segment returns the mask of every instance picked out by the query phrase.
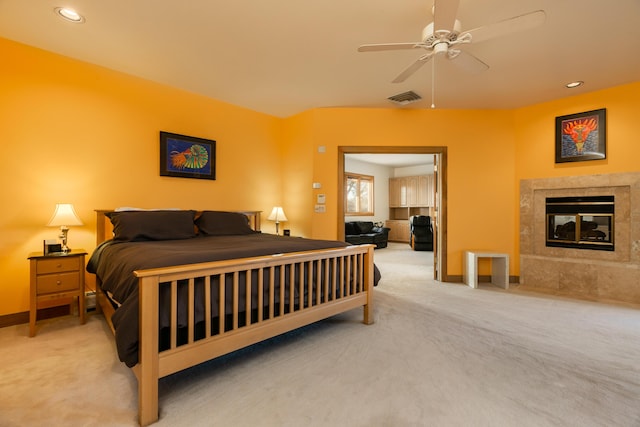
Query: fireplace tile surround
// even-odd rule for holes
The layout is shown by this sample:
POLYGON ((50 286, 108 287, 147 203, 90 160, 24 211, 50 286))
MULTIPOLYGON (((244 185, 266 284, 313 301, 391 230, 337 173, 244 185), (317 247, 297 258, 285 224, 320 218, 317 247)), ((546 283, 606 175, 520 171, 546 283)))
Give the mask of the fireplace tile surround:
POLYGON ((640 304, 640 173, 593 175, 521 180, 520 185, 520 280, 519 289, 591 300, 640 304), (546 246, 546 226, 545 203, 547 197, 603 196, 612 194, 615 198, 614 251, 600 251, 546 246))

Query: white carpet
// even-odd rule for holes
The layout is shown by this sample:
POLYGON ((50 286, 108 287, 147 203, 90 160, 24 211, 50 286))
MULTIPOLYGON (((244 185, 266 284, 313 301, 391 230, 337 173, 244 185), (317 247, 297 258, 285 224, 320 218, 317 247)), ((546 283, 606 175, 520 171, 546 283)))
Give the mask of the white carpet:
MULTIPOLYGON (((161 417, 158 426, 598 426, 640 426, 640 309, 500 290, 486 283, 475 290, 461 284, 443 284, 432 281, 431 252, 410 252, 407 245, 393 244, 374 253, 383 277, 375 296, 375 325, 363 325, 361 309, 310 326, 163 379, 160 383, 161 417)), ((75 426, 133 426, 137 424, 136 379, 117 359, 113 339, 101 316, 91 315, 86 325, 79 325, 77 317, 67 317, 39 322, 37 337, 28 339, 28 324, 0 329, 0 427, 56 425, 75 426)))

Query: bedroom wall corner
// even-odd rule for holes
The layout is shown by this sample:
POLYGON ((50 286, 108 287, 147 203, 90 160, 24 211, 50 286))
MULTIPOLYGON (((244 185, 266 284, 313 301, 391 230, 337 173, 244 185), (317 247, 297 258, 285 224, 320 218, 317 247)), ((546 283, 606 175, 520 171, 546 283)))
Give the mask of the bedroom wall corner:
POLYGON ((283 119, 282 150, 282 199, 285 212, 289 221, 285 224, 284 228, 291 229, 291 235, 310 238, 316 238, 313 228, 314 219, 312 205, 314 196, 312 186, 316 179, 314 175, 313 160, 314 141, 313 130, 313 120, 314 112, 311 110, 283 119))
MULTIPOLYGON (((0 219, 0 270, 3 274, 0 290, 0 316, 23 312, 29 309, 29 276, 27 254, 42 249, 42 239, 56 239, 58 230, 46 226, 57 202, 73 203, 85 226, 70 228, 69 246, 91 251, 95 245, 95 210, 126 206, 232 210, 262 210, 264 219, 282 191, 281 155, 282 119, 142 79, 0 38, 0 54, 4 60, 0 72, 0 126, 3 130, 5 157, 0 173, 2 185, 0 219), (216 181, 159 176, 159 134, 160 130, 217 140, 216 181)), ((273 225, 263 221, 266 231, 273 225)))

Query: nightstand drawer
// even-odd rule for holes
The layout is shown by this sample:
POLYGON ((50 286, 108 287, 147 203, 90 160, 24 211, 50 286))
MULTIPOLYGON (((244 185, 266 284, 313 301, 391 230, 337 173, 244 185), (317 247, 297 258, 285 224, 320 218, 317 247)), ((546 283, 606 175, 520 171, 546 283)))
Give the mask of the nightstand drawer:
POLYGON ((69 271, 79 271, 79 257, 56 257, 49 259, 39 259, 37 263, 37 274, 45 274, 69 271))
POLYGON ((74 272, 70 273, 66 273, 46 275, 37 277, 37 293, 42 294, 60 292, 79 289, 80 282, 78 272, 74 272))
POLYGON ((77 249, 66 253, 53 256, 45 256, 42 251, 30 253, 28 257, 30 265, 30 299, 29 322, 29 336, 33 337, 36 333, 37 312, 39 308, 46 308, 58 305, 67 305, 77 299, 80 323, 84 325, 86 312, 84 292, 85 288, 85 250, 77 249))

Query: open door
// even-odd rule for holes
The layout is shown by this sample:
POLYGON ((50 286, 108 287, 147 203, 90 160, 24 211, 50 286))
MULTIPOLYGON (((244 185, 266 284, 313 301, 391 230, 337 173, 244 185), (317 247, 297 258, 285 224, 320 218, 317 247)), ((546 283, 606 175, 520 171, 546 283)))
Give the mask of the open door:
POLYGON ((440 202, 439 198, 440 190, 439 192, 440 184, 439 179, 440 175, 438 171, 439 167, 439 155, 434 153, 434 206, 432 226, 433 228, 433 269, 434 273, 433 280, 441 280, 440 276, 439 249, 440 248, 439 241, 439 210, 440 202))
MULTIPOLYGON (((434 244, 433 260, 434 258, 434 280, 448 282, 447 267, 447 187, 446 183, 447 157, 447 147, 435 146, 338 146, 338 195, 337 224, 344 223, 344 178, 345 154, 434 154, 434 198, 435 204, 433 212, 434 244)), ((338 240, 344 240, 344 227, 338 227, 338 240)))

